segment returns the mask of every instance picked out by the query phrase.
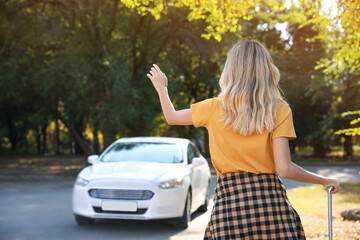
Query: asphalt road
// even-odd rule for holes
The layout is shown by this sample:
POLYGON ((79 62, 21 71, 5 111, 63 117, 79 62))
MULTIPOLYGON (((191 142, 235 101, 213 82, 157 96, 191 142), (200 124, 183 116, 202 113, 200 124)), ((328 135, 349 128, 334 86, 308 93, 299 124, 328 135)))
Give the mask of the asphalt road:
MULTIPOLYGON (((202 239, 203 233, 210 216, 210 211, 201 214, 197 213, 193 214, 191 223, 188 229, 184 230, 180 230, 163 221, 136 221, 114 220, 97 220, 94 225, 86 226, 77 226, 74 219, 71 209, 71 198, 73 181, 69 180, 53 181, 24 181, 0 181, 0 240, 53 240, 62 239, 73 240, 132 239, 154 239, 158 240, 165 239, 177 240, 184 239, 188 240, 195 239, 202 239)), ((360 166, 351 166, 349 167, 303 167, 307 170, 328 176, 339 177, 341 182, 352 181, 360 181, 360 166)), ((300 183, 285 179, 281 179, 287 189, 310 184, 300 183)), ((215 189, 216 177, 212 177, 212 189, 215 189)))

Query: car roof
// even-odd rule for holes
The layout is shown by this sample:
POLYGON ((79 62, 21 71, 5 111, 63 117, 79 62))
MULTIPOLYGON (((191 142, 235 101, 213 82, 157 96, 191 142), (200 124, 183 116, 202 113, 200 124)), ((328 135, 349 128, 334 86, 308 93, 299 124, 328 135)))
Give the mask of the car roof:
POLYGON ((167 137, 125 137, 117 140, 116 142, 151 142, 166 143, 185 144, 186 144, 192 141, 183 138, 167 137))

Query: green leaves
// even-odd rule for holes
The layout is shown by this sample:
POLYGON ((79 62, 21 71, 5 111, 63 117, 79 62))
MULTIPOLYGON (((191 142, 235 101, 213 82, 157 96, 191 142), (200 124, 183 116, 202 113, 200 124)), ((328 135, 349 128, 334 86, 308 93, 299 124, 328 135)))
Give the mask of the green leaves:
MULTIPOLYGON (((238 24, 240 20, 250 21, 255 13, 254 11, 255 5, 263 1, 258 0, 227 1, 219 0, 202 0, 198 1, 188 0, 123 0, 121 1, 126 7, 136 9, 141 15, 151 14, 157 21, 162 17, 160 16, 167 14, 170 7, 181 8, 186 8, 190 11, 187 16, 188 21, 204 20, 208 25, 204 28, 205 32, 201 35, 206 39, 210 39, 212 37, 218 41, 221 41, 224 34, 228 32, 235 32, 241 29, 241 26, 238 24)), ((267 3, 271 7, 269 8, 275 10, 282 9, 279 5, 278 1, 272 0, 267 3)))
POLYGON ((355 71, 360 68, 360 42, 359 38, 360 34, 360 17, 359 12, 360 0, 354 0, 336 1, 337 6, 337 10, 331 14, 323 12, 321 8, 322 4, 322 0, 301 0, 299 7, 301 15, 306 16, 307 20, 298 18, 292 19, 301 23, 300 27, 312 24, 314 28, 319 32, 319 35, 314 37, 314 39, 319 39, 327 43, 333 53, 328 59, 329 63, 323 64, 325 60, 320 62, 317 68, 323 68, 326 74, 333 74, 338 78, 348 67, 351 71, 355 71))
MULTIPOLYGON (((41 123, 34 114, 50 116, 54 111, 59 112, 70 123, 77 123, 81 132, 81 120, 99 129, 109 141, 114 137, 154 134, 193 137, 198 130, 190 128, 175 128, 164 125, 156 93, 152 89, 145 73, 153 63, 159 63, 168 75, 170 83, 169 91, 176 108, 187 108, 192 103, 219 94, 218 80, 229 49, 240 38, 249 36, 258 39, 268 48, 281 72, 281 84, 294 110, 300 141, 307 144, 325 140, 334 127, 327 120, 340 111, 336 107, 347 102, 347 106, 357 106, 357 100, 347 100, 346 95, 354 96, 359 86, 351 85, 345 89, 346 80, 344 70, 349 77, 358 72, 359 57, 354 49, 358 44, 359 38, 354 37, 358 30, 350 24, 346 31, 337 26, 330 16, 318 14, 318 1, 301 1, 285 7, 286 1, 271 0, 267 1, 257 0, 232 1, 228 0, 116 0, 105 1, 97 0, 21 1, 7 0, 4 12, 0 13, 0 63, 1 71, 0 82, 2 114, 12 108, 18 108, 13 117, 17 123, 27 118, 36 124, 41 123), (282 39, 277 23, 282 23, 289 34, 289 39, 282 39), (345 90, 350 88, 351 94, 342 94, 345 90)), ((349 6, 346 0, 340 12, 348 11, 349 6)), ((340 16, 350 22, 352 15, 340 16)), ((0 120, 2 126, 6 123, 4 119, 0 120)), ((352 123, 358 124, 358 117, 352 123)))
MULTIPOLYGON (((355 127, 357 128, 349 128, 336 131, 335 134, 339 135, 343 134, 349 136, 351 136, 360 135, 360 127, 355 127)), ((356 111, 350 111, 342 113, 341 116, 343 117, 355 115, 359 115, 360 117, 360 110, 356 111)), ((350 125, 355 125, 359 123, 360 122, 360 118, 356 118, 350 122, 350 125)))

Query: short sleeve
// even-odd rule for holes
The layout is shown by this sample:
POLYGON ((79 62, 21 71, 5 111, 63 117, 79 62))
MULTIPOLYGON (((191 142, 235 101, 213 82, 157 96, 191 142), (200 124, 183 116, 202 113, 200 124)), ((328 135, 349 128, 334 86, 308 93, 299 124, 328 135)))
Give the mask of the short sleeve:
POLYGON ((207 99, 194 104, 193 103, 190 107, 193 124, 195 127, 207 127, 212 111, 212 107, 213 99, 207 99))
POLYGON ((271 136, 272 139, 279 137, 286 137, 290 140, 296 138, 296 135, 293 122, 292 113, 291 109, 288 104, 283 104, 280 108, 278 112, 274 130, 272 131, 271 136))

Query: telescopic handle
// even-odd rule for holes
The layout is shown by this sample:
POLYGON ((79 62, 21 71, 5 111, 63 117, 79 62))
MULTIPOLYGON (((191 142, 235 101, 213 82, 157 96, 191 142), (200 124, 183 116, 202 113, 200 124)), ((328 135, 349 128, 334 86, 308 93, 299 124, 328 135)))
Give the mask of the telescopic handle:
POLYGON ((332 196, 331 192, 333 188, 332 186, 327 188, 328 198, 328 224, 329 224, 328 228, 329 236, 329 240, 330 240, 334 239, 332 237, 332 196))

